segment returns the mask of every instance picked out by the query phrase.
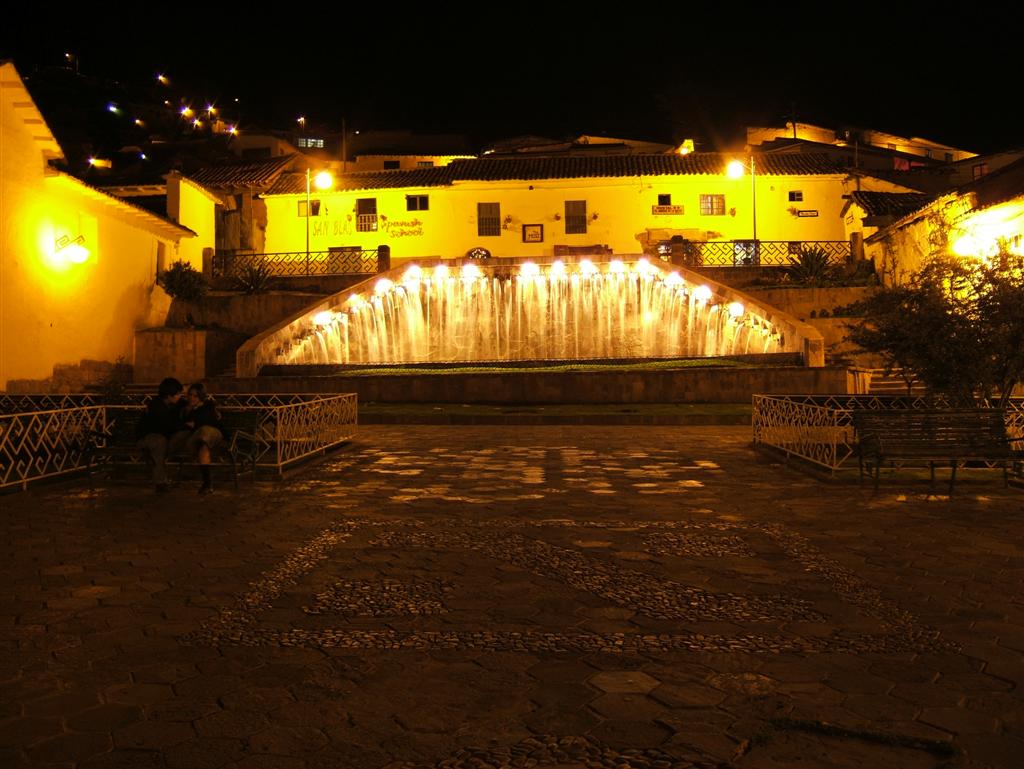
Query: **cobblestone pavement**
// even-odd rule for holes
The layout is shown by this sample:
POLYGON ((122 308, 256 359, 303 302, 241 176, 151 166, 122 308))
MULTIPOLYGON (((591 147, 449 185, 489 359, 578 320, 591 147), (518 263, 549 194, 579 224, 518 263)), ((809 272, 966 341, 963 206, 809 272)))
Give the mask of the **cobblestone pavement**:
POLYGON ((996 474, 958 482, 957 497, 931 496, 927 484, 884 482, 879 495, 855 484, 818 481, 751 452, 748 427, 388 427, 365 428, 352 447, 283 484, 261 483, 198 498, 191 482, 159 497, 140 484, 52 486, 2 498, 0 598, 0 766, 283 769, 484 767, 635 768, 731 767, 1019 767, 1024 759, 1024 491, 1003 488, 996 474))

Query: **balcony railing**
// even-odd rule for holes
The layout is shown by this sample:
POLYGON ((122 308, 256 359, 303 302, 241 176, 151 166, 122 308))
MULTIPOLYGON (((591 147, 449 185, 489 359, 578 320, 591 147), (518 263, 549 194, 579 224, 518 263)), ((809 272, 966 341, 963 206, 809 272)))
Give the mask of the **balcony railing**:
POLYGON ((676 243, 661 243, 658 248, 659 255, 685 266, 781 266, 788 266, 805 253, 820 251, 826 255, 830 264, 839 265, 847 263, 852 255, 849 241, 771 241, 761 240, 705 241, 684 241, 676 243))
POLYGON ((241 276, 247 269, 264 266, 271 276, 282 278, 316 276, 365 274, 374 275, 381 270, 379 249, 339 248, 326 251, 310 251, 259 253, 227 252, 214 254, 212 263, 213 277, 220 278, 241 276))

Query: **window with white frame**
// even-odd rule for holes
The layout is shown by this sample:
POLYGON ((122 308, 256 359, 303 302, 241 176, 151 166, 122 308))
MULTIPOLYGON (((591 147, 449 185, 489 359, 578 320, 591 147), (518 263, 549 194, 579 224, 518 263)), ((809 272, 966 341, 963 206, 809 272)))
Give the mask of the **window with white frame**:
POLYGON ((357 217, 356 228, 357 232, 374 232, 378 230, 377 202, 375 197, 365 199, 357 199, 356 204, 356 209, 357 217))
POLYGON ((700 197, 700 215, 713 215, 715 216, 725 215, 725 198, 724 194, 702 194, 700 197))

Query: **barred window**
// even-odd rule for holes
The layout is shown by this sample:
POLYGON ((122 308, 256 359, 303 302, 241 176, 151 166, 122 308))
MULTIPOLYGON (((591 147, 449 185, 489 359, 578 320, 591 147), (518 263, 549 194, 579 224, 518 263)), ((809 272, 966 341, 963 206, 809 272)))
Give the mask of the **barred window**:
POLYGON ((703 195, 700 195, 700 215, 725 215, 725 196, 721 194, 715 194, 703 195))
POLYGON ((429 195, 406 195, 407 211, 422 211, 429 210, 429 195))
POLYGON ((587 205, 585 200, 581 201, 565 201, 565 234, 587 234, 587 205))
POLYGON ((357 199, 357 224, 356 228, 357 232, 374 232, 378 230, 377 204, 376 198, 369 198, 367 199, 357 199))
POLYGON ((419 168, 429 168, 434 167, 434 161, 427 160, 429 161, 417 161, 416 166, 419 168))
POLYGON ((672 194, 658 194, 658 206, 672 206, 672 194))
POLYGON ((501 230, 500 203, 478 203, 477 209, 478 227, 478 236, 500 236, 501 230))
POLYGON ((791 190, 788 194, 788 198, 790 202, 803 202, 803 192, 799 190, 791 190))

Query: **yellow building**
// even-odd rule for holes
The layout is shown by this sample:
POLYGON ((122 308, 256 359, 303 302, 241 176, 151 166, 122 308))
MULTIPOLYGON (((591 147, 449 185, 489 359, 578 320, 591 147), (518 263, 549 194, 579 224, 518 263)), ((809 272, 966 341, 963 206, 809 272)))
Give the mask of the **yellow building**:
POLYGON ((1014 254, 1024 255, 1024 160, 1019 160, 1001 169, 985 175, 904 215, 865 239, 865 256, 873 260, 887 283, 900 284, 920 269, 928 259, 938 255, 951 254, 967 258, 991 258, 1003 248, 1014 254))
POLYGON ((62 158, 63 153, 11 62, 0 63, 0 388, 6 389, 13 379, 48 379, 56 364, 75 364, 85 359, 114 362, 121 357, 131 363, 135 328, 162 323, 158 309, 166 309, 166 296, 156 288, 158 302, 152 301, 158 265, 171 263, 182 256, 179 245, 196 236, 193 231, 90 186, 49 166, 49 160, 62 158))
MULTIPOLYGON (((604 246, 618 254, 640 253, 647 243, 676 234, 694 241, 724 241, 753 239, 756 206, 756 237, 762 241, 842 241, 847 239, 841 214, 848 193, 872 185, 872 178, 853 178, 821 157, 801 154, 773 154, 754 157, 755 176, 749 175, 749 156, 737 156, 748 164, 746 174, 732 179, 725 170, 732 156, 717 153, 528 157, 488 157, 455 161, 443 167, 351 174, 338 177, 329 191, 310 190, 309 219, 306 215, 307 173, 284 173, 263 196, 267 215, 265 253, 296 253, 304 250, 308 231, 310 252, 390 246, 393 261, 429 257, 459 258, 474 247, 485 247, 495 256, 554 256, 564 247, 604 246)), ((892 184, 879 181, 880 188, 891 189, 892 184)))

